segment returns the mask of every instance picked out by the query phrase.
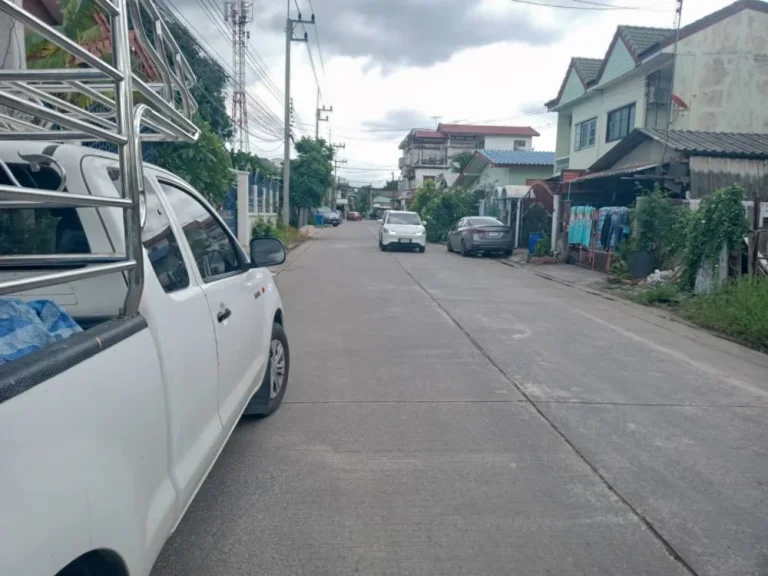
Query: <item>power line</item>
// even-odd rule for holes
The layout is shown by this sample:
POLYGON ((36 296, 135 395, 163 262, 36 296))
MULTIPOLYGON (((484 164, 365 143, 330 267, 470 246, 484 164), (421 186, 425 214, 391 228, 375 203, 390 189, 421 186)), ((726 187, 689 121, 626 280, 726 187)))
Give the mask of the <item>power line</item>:
MULTIPOLYGON (((324 77, 325 77, 324 63, 320 44, 318 28, 316 23, 315 28, 315 35, 321 67, 322 72, 324 77)), ((310 10, 314 16, 315 12, 312 4, 312 0, 308 0, 309 2, 310 10)))
POLYGON ((552 4, 530 0, 509 0, 516 3, 551 8, 590 11, 608 11, 631 10, 643 11, 664 12, 669 11, 659 9, 634 6, 620 6, 596 3, 588 2, 585 0, 580 0, 586 4, 597 4, 597 6, 580 6, 556 4, 552 4))

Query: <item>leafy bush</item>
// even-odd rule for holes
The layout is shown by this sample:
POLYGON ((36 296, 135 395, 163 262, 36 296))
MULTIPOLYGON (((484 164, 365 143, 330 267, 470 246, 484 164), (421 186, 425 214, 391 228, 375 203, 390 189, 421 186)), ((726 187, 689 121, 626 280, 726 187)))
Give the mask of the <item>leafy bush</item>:
POLYGON ((768 349, 768 278, 743 277, 725 284, 710 294, 692 298, 684 303, 682 307, 683 316, 700 325, 744 341, 763 350, 768 349))
POLYGON ((276 238, 282 241, 285 246, 288 247, 304 240, 299 231, 292 227, 286 226, 279 219, 275 225, 269 220, 262 218, 258 218, 254 224, 252 230, 252 236, 261 238, 266 237, 276 238))
POLYGON ((416 211, 427 224, 427 240, 431 242, 438 242, 445 241, 448 232, 460 218, 476 214, 477 203, 473 195, 461 188, 452 188, 444 190, 438 190, 430 180, 424 186, 418 189, 410 206, 411 210, 416 211))
POLYGON ((743 245, 743 240, 748 228, 745 210, 742 203, 743 191, 739 185, 733 185, 718 191, 703 199, 699 208, 689 225, 685 257, 685 273, 683 279, 686 288, 693 288, 698 270, 702 264, 710 265, 718 259, 723 243, 727 244, 728 250, 741 249, 743 245))
POLYGON ((657 185, 652 192, 646 194, 638 199, 632 211, 633 225, 635 232, 633 243, 635 249, 655 252, 655 265, 668 268, 678 265, 683 258, 694 212, 684 205, 673 204, 665 193, 657 185))
POLYGON ((539 239, 534 249, 534 256, 539 257, 547 257, 552 255, 552 251, 551 240, 549 236, 545 236, 539 239))

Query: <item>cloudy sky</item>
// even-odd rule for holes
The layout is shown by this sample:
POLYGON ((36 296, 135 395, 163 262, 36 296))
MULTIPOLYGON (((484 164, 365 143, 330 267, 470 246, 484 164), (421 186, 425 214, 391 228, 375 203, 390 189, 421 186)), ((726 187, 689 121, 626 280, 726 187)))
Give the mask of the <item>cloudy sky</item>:
MULTIPOLYGON (((543 103, 556 95, 571 56, 603 58, 618 24, 673 27, 675 0, 530 0, 572 8, 552 8, 529 5, 520 0, 312 0, 317 25, 307 27, 309 43, 293 43, 291 96, 299 119, 298 134, 313 135, 318 78, 322 104, 333 107, 330 121, 321 123, 321 135, 346 146, 338 155, 349 163, 338 171, 354 185, 366 183, 381 184, 397 170, 398 144, 411 127, 434 127, 437 121, 534 126, 542 135, 533 142, 537 150, 554 150, 555 115, 543 113, 543 103), (615 10, 601 8, 607 4, 623 7, 615 10), (314 72, 307 47, 311 49, 314 72)), ((254 0, 254 21, 249 27, 254 60, 264 64, 274 84, 271 90, 249 69, 249 90, 253 98, 282 118, 282 95, 284 88, 286 2, 282 0, 254 0)), ((218 17, 223 11, 218 0, 174 0, 174 5, 210 47, 210 51, 231 68, 231 48, 218 17)), ((684 3, 683 26, 731 2, 727 0, 697 0, 684 3)), ((280 142, 251 139, 251 150, 270 159, 283 155, 280 142)), ((289 0, 292 19, 297 17, 297 5, 306 20, 311 15, 310 0, 289 0)), ((302 37, 305 29, 298 26, 297 35, 302 37)))

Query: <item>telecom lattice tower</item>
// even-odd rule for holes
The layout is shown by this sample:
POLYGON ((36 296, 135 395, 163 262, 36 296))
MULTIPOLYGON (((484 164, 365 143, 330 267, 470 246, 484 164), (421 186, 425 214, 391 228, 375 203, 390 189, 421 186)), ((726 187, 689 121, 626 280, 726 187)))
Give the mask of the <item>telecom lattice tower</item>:
POLYGON ((253 21, 253 2, 244 0, 226 0, 225 5, 225 20, 231 25, 232 35, 233 70, 234 76, 233 80, 232 115, 235 150, 249 153, 248 111, 245 88, 246 45, 250 35, 245 26, 253 21))

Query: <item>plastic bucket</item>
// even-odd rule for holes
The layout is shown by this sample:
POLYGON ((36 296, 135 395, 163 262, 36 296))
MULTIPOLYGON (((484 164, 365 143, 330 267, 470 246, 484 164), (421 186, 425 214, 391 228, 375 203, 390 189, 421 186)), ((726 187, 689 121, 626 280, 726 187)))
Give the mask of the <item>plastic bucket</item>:
POLYGON ((538 232, 534 233, 530 233, 529 237, 528 246, 529 254, 534 254, 536 247, 537 243, 546 235, 542 232, 538 232))
POLYGON ((324 218, 323 214, 319 213, 318 213, 316 214, 315 215, 315 226, 319 227, 323 227, 324 225, 324 218))

